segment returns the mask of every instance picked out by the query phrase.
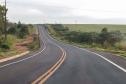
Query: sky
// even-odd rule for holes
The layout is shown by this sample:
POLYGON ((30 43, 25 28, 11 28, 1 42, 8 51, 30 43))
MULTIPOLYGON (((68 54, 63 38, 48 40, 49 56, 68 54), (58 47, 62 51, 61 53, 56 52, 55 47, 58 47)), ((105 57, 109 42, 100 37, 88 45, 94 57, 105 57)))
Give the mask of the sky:
MULTIPOLYGON (((126 24, 126 0, 7 0, 8 13, 7 17, 8 16, 9 21, 16 22, 20 21, 24 23, 76 23, 93 24, 126 24)), ((0 4, 1 3, 5 0, 0 0, 0 4)))

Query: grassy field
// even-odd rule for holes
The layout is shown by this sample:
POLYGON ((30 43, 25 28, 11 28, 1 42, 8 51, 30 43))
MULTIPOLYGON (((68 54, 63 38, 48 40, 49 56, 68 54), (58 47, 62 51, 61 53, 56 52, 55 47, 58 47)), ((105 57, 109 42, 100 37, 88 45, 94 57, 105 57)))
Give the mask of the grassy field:
MULTIPOLYGON (((115 47, 113 47, 103 48, 101 45, 97 44, 93 45, 95 44, 91 45, 90 45, 83 43, 78 43, 69 41, 66 39, 64 39, 64 37, 60 35, 49 25, 48 26, 48 30, 50 35, 53 35, 51 36, 59 41, 73 45, 83 48, 93 49, 97 51, 99 51, 110 52, 119 56, 126 57, 126 51, 122 49, 126 49, 126 41, 124 40, 115 44, 115 47)), ((63 25, 69 27, 71 31, 77 31, 86 32, 84 31, 89 32, 99 32, 101 31, 103 27, 107 27, 110 31, 114 31, 119 30, 123 33, 126 33, 126 27, 125 29, 126 25, 119 25, 121 26, 117 25, 100 25, 98 28, 98 25, 94 25, 94 28, 93 25, 75 25, 71 24, 73 25, 63 25)))
POLYGON ((123 33, 126 33, 126 25, 114 25, 100 24, 64 24, 65 27, 68 27, 71 31, 75 31, 88 32, 100 32, 104 27, 108 28, 109 31, 115 31, 119 30, 123 33))

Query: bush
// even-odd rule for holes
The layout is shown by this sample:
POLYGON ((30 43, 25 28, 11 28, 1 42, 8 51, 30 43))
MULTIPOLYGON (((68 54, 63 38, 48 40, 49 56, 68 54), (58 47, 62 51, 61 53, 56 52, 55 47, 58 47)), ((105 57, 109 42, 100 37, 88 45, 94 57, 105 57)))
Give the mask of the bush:
POLYGON ((104 43, 105 45, 107 41, 108 43, 109 33, 107 28, 103 28, 101 31, 101 32, 98 37, 98 43, 102 44, 104 47, 104 43))
POLYGON ((94 44, 94 43, 102 45, 104 48, 108 48, 109 47, 114 46, 115 43, 120 42, 123 38, 123 36, 121 32, 119 31, 117 31, 109 32, 107 28, 103 28, 101 31, 101 33, 91 32, 83 32, 69 31, 69 28, 62 26, 64 25, 58 24, 54 24, 56 25, 51 25, 52 28, 56 31, 58 35, 62 36, 66 39, 71 42, 76 42, 81 43, 94 44))
POLYGON ((6 41, 6 45, 7 43, 10 47, 11 46, 17 41, 17 37, 13 35, 8 35, 8 39, 6 41))
POLYGON ((116 47, 119 49, 124 50, 126 50, 126 41, 121 41, 123 42, 116 43, 115 46, 116 47))
POLYGON ((0 46, 3 41, 3 39, 0 35, 0 46))
POLYGON ((69 29, 68 28, 63 26, 64 25, 58 24, 54 24, 56 25, 51 25, 52 28, 57 31, 68 31, 69 29))
POLYGON ((28 33, 29 35, 28 27, 26 25, 22 25, 19 29, 18 36, 20 38, 24 38, 28 33))
POLYGON ((2 43, 0 46, 1 49, 5 49, 6 50, 10 49, 10 46, 6 43, 2 43))
POLYGON ((105 48, 106 47, 109 46, 107 47, 112 46, 116 43, 119 42, 123 39, 123 36, 121 32, 119 31, 108 32, 107 28, 103 28, 101 32, 98 37, 98 43, 102 44, 105 48))
POLYGON ((109 32, 108 43, 109 41, 110 45, 114 45, 116 43, 121 41, 122 39, 123 41, 123 37, 120 31, 115 31, 113 32, 109 32))
POLYGON ((39 38, 36 36, 35 35, 33 42, 32 43, 28 45, 28 48, 31 50, 36 50, 40 47, 39 38))
POLYGON ((16 33, 16 28, 14 27, 10 27, 8 30, 8 34, 12 34, 15 35, 16 33))
POLYGON ((18 22, 16 29, 16 33, 18 37, 22 39, 23 38, 27 35, 29 34, 28 26, 24 24, 21 24, 21 22, 18 22))

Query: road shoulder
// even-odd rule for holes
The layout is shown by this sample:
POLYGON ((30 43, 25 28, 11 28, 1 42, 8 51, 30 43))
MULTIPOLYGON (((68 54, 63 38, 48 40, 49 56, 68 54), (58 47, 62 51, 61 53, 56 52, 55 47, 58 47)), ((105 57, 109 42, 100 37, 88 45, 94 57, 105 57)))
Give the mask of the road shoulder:
POLYGON ((24 52, 20 54, 6 58, 0 60, 0 63, 4 62, 15 59, 19 57, 23 56, 31 52, 29 51, 25 51, 27 52, 24 52))
POLYGON ((99 54, 112 61, 117 64, 126 69, 126 59, 120 56, 118 56, 114 54, 107 52, 99 51, 92 49, 86 49, 88 50, 99 54))

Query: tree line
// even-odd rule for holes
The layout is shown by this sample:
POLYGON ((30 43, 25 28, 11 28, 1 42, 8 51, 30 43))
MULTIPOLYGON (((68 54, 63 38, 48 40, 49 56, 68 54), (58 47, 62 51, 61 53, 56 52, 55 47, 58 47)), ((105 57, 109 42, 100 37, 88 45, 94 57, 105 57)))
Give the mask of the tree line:
POLYGON ((8 28, 7 33, 13 35, 17 36, 18 38, 22 39, 27 35, 29 34, 28 26, 24 24, 22 24, 19 20, 18 24, 14 23, 16 24, 11 23, 13 24, 8 28))
POLYGON ((0 5, 0 49, 3 48, 7 48, 8 50, 9 46, 7 42, 7 38, 8 40, 7 35, 10 34, 16 36, 16 37, 21 39, 25 37, 25 36, 29 34, 28 27, 28 25, 23 24, 19 21, 18 23, 13 23, 9 22, 6 18, 6 14, 8 10, 7 8, 6 10, 6 7, 2 5, 0 5))
MULTIPOLYGON (((8 26, 6 27, 8 27, 6 32, 9 36, 10 35, 17 37, 14 39, 18 38, 16 39, 23 39, 29 34, 28 25, 24 24, 23 24, 20 22, 16 23, 12 23, 8 22, 8 26)), ((6 49, 10 49, 9 48, 11 45, 8 44, 8 36, 6 41, 5 39, 4 34, 4 33, 1 33, 0 38, 0 48, 6 49)), ((2 32, 1 30, 0 32, 2 32)))
POLYGON ((65 27, 61 24, 52 24, 51 27, 52 28, 60 35, 64 37, 64 39, 66 39, 71 42, 84 43, 91 45, 94 44, 99 44, 106 48, 109 47, 116 45, 114 44, 121 41, 122 39, 123 41, 123 34, 119 31, 113 31, 109 32, 108 29, 109 28, 103 28, 100 33, 94 32, 86 32, 70 31, 68 27, 65 27))
POLYGON ((2 36, 2 34, 5 34, 5 9, 6 11, 5 6, 0 5, 0 36, 2 36))

